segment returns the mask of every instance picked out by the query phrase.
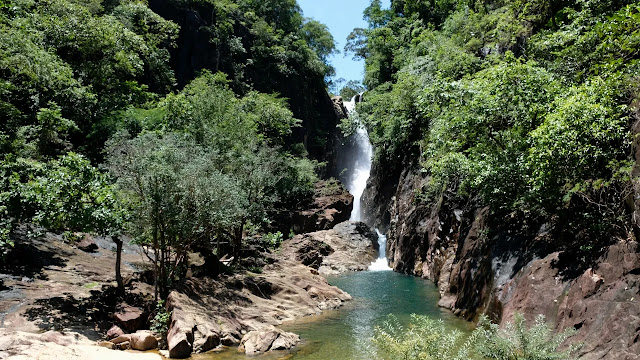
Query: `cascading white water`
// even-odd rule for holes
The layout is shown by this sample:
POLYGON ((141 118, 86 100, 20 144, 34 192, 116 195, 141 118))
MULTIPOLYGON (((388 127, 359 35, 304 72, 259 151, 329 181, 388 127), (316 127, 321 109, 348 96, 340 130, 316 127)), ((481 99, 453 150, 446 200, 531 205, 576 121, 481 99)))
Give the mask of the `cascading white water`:
MULTIPOLYGON (((366 187, 367 181, 370 176, 372 162, 373 148, 368 136, 366 129, 360 123, 353 137, 354 146, 351 149, 351 153, 349 157, 351 164, 348 165, 349 175, 346 181, 347 190, 354 196, 354 204, 350 219, 352 221, 362 221, 362 213, 361 198, 366 187)), ((370 265, 369 270, 374 271, 382 271, 391 270, 387 263, 386 252, 386 236, 375 229, 378 235, 379 251, 379 258, 370 265)), ((344 103, 346 109, 349 115, 354 113, 357 100, 359 100, 362 94, 354 96, 350 101, 344 103)))

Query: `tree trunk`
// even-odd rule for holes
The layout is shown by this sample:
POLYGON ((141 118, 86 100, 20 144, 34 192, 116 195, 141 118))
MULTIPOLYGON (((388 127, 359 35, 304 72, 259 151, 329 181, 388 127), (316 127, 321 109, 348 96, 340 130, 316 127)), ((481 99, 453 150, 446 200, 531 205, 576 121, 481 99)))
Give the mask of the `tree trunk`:
POLYGON ((117 284, 117 293, 122 296, 125 292, 124 285, 121 273, 121 258, 123 245, 123 241, 117 236, 111 237, 116 244, 116 257, 115 272, 115 276, 117 284))
POLYGON ((234 264, 238 263, 240 257, 242 246, 242 237, 244 226, 244 221, 242 224, 235 229, 234 238, 233 251, 234 257, 233 262, 234 264))

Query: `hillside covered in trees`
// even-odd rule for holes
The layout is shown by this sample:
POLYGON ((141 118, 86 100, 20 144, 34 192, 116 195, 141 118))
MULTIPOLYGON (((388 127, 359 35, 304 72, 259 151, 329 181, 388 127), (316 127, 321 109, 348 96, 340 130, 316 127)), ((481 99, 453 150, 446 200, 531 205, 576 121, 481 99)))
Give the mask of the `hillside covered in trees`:
MULTIPOLYGON (((0 78, 0 147, 2 151, 0 202, 1 221, 0 244, 3 256, 9 256, 15 241, 13 232, 21 225, 54 231, 83 231, 113 236, 117 243, 121 234, 132 235, 137 243, 153 245, 159 268, 171 272, 180 267, 181 253, 196 247, 211 247, 215 241, 234 239, 225 251, 238 254, 246 228, 258 229, 268 226, 272 212, 310 198, 325 154, 330 151, 330 136, 337 120, 324 86, 333 71, 326 58, 334 51, 333 39, 324 25, 303 17, 295 1, 150 1, 32 1, 10 0, 0 3, 0 78)), ((165 283, 159 284, 166 297, 165 283)))

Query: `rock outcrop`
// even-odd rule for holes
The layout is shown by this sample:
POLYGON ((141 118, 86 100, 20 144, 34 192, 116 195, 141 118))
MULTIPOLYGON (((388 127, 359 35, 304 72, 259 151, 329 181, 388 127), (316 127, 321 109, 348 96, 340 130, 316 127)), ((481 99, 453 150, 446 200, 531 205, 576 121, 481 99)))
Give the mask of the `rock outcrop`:
MULTIPOLYGON (((488 209, 458 199, 454 193, 445 193, 441 199, 432 202, 416 201, 416 195, 429 179, 409 168, 395 181, 397 185, 391 196, 387 195, 391 200, 389 208, 370 210, 376 212, 389 212, 387 253, 391 266, 397 271, 429 279, 437 283, 441 296, 439 305, 450 309, 460 316, 472 320, 484 313, 504 324, 512 319, 516 312, 522 313, 530 320, 540 313, 559 331, 571 326, 579 331, 568 341, 585 343, 580 352, 581 359, 637 359, 640 352, 640 304, 637 299, 640 292, 640 247, 634 239, 620 240, 604 247, 603 255, 598 259, 593 259, 591 268, 582 268, 575 249, 559 246, 553 235, 552 224, 541 224, 516 218, 495 218, 488 209)), ((373 180, 376 184, 394 183, 391 179, 373 180)))
POLYGON ((283 322, 320 313, 324 310, 337 308, 351 298, 348 294, 330 284, 313 269, 294 261, 284 259, 264 268, 262 274, 239 274, 214 280, 209 278, 192 278, 187 280, 179 290, 171 293, 167 301, 168 310, 172 311, 172 318, 168 336, 169 354, 171 358, 186 358, 193 352, 205 352, 219 345, 239 345, 245 333, 263 328, 267 325, 279 325, 283 322))
POLYGON ((286 235, 292 231, 298 234, 331 229, 336 225, 349 219, 353 208, 353 197, 344 187, 339 181, 332 180, 320 181, 315 184, 315 191, 311 204, 299 204, 305 209, 299 209, 291 211, 285 211, 277 214, 274 225, 275 229, 286 235))
POLYGON ((340 96, 335 96, 331 98, 333 103, 335 113, 337 114, 339 119, 344 119, 348 117, 347 109, 345 107, 343 98, 340 96))
POLYGON ((128 348, 135 350, 142 351, 146 351, 156 349, 158 346, 158 340, 150 331, 146 330, 142 330, 132 334, 127 334, 121 335, 109 341, 111 343, 116 345, 126 343, 128 343, 128 348))
POLYGON ((293 348, 300 341, 300 337, 295 334, 286 332, 272 326, 268 326, 257 330, 251 331, 245 335, 242 339, 239 347, 239 351, 244 352, 248 355, 255 355, 269 351, 280 350, 285 350, 293 348))
POLYGON ((333 229, 298 235, 291 239, 284 242, 281 252, 282 256, 293 261, 297 261, 316 269, 323 275, 336 274, 352 271, 365 271, 378 255, 378 248, 377 235, 365 223, 348 221, 336 225, 333 229))

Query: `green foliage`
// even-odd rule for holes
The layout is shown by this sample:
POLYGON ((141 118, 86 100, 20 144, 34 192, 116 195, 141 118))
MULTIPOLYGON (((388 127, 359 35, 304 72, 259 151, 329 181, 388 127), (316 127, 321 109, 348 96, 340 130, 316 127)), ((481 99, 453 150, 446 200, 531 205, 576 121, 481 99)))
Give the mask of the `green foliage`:
POLYGON ((166 310, 165 301, 159 299, 156 304, 155 314, 152 320, 151 319, 150 329, 153 333, 158 334, 163 338, 166 338, 171 320, 172 313, 166 310))
POLYGON ((461 360, 469 358, 470 342, 465 342, 463 333, 457 330, 447 331, 442 320, 433 320, 428 317, 411 314, 411 322, 407 328, 402 327, 396 318, 390 315, 384 326, 375 328, 374 342, 386 357, 390 359, 413 360, 461 360))
POLYGON ((279 248, 283 240, 283 234, 279 231, 275 233, 268 233, 263 236, 264 241, 266 242, 271 249, 275 249, 279 248))
POLYGON ((64 0, 16 1, 12 3, 12 15, 0 22, 0 112, 0 116, 7 121, 0 125, 0 129, 6 136, 0 145, 6 152, 20 152, 25 156, 48 156, 59 155, 71 149, 88 154, 94 159, 100 157, 100 147, 109 134, 93 132, 93 128, 112 113, 131 105, 142 104, 154 97, 153 92, 166 92, 175 82, 169 63, 168 49, 173 46, 177 33, 177 26, 153 13, 147 6, 137 2, 125 2, 106 13, 102 7, 88 2, 72 2, 64 0))
POLYGON ((251 92, 239 99, 227 86, 226 77, 220 74, 205 73, 190 84, 180 93, 167 96, 153 112, 154 120, 139 116, 139 112, 128 112, 135 118, 127 120, 142 131, 138 136, 122 135, 111 140, 108 153, 109 167, 118 187, 132 214, 129 230, 138 242, 148 246, 159 255, 154 257, 161 295, 165 297, 173 279, 185 265, 187 251, 196 248, 214 248, 219 256, 231 250, 236 257, 240 254, 244 229, 250 222, 259 228, 269 224, 269 216, 278 207, 308 198, 313 192, 313 184, 317 181, 314 162, 290 154, 279 147, 298 123, 281 99, 275 96, 251 92), (233 249, 221 248, 219 243, 230 243, 233 249))
POLYGON ((128 214, 119 203, 113 188, 106 176, 96 168, 83 156, 73 153, 69 153, 59 158, 45 163, 32 160, 8 156, 2 161, 0 171, 0 209, 2 213, 0 247, 5 251, 13 244, 10 237, 12 231, 19 223, 35 224, 51 230, 62 231, 66 230, 96 233, 102 235, 119 235, 128 214))
MULTIPOLYGON (((374 2, 364 15, 370 22, 369 29, 354 29, 345 49, 366 61, 365 83, 369 89, 364 102, 358 106, 357 120, 368 128, 378 165, 393 172, 398 164, 419 164, 427 181, 418 198, 436 202, 446 192, 503 214, 516 212, 546 219, 557 216, 558 224, 572 224, 564 232, 575 235, 581 228, 595 242, 628 234, 629 212, 624 200, 631 192, 631 145, 629 133, 630 114, 629 105, 633 98, 640 54, 637 39, 640 7, 627 1, 556 2, 543 0, 524 0, 509 2, 443 1, 393 1, 389 13, 374 2)), ((352 118, 341 125, 344 132, 354 128, 352 118)))
POLYGON ((559 350, 566 340, 576 333, 573 328, 569 328, 556 335, 552 328, 546 323, 543 315, 537 315, 534 324, 528 327, 523 314, 516 314, 513 323, 507 323, 503 330, 498 325, 491 323, 486 317, 482 317, 473 335, 475 343, 475 348, 478 353, 488 359, 509 360, 513 359, 522 360, 556 360, 573 359, 572 354, 579 349, 581 345, 571 345, 565 350, 559 350))
POLYGON ((459 330, 447 330, 441 320, 433 320, 426 316, 412 315, 411 323, 405 330, 394 317, 390 316, 384 327, 377 327, 375 331, 374 342, 382 352, 386 358, 392 359, 415 360, 448 360, 477 358, 507 360, 569 360, 580 347, 579 345, 571 345, 565 350, 559 350, 568 338, 576 332, 571 328, 555 335, 553 330, 545 321, 544 316, 540 315, 536 318, 535 323, 528 327, 524 318, 521 314, 516 314, 514 323, 507 323, 503 330, 497 325, 490 322, 487 317, 482 316, 476 328, 467 339, 459 330))
POLYGON ((366 90, 364 86, 359 82, 352 80, 350 80, 340 89, 339 94, 345 101, 351 100, 354 96, 364 92, 366 90))

